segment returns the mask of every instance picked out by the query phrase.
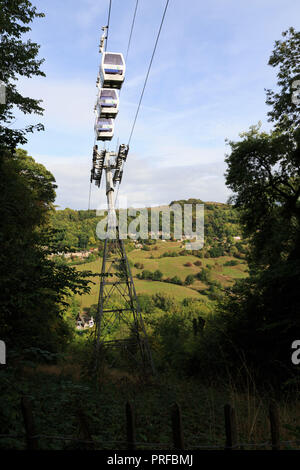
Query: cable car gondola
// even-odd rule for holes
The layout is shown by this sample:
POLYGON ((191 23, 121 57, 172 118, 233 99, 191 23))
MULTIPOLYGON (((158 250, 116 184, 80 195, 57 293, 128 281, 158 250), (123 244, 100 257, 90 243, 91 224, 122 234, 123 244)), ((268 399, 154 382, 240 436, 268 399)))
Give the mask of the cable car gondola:
POLYGON ((96 120, 95 127, 96 136, 97 140, 104 140, 102 141, 110 140, 113 138, 114 130, 114 119, 108 118, 102 118, 98 117, 96 120))
POLYGON ((114 118, 117 116, 119 108, 119 99, 118 92, 114 89, 107 89, 105 88, 100 90, 99 95, 97 102, 97 112, 99 117, 108 118, 114 118))
POLYGON ((100 83, 102 88, 112 88, 121 89, 125 76, 125 63, 122 53, 117 53, 105 52, 102 56, 102 60, 100 68, 100 83))

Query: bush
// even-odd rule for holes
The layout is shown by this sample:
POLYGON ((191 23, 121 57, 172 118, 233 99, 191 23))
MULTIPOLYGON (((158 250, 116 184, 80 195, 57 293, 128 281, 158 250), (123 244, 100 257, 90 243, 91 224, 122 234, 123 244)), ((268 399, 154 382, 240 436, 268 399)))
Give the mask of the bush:
POLYGON ((184 284, 182 282, 178 276, 175 276, 171 278, 169 282, 170 282, 174 284, 180 285, 184 284))
POLYGON ((156 270, 153 274, 153 280, 158 281, 160 281, 162 279, 163 275, 163 274, 160 270, 156 270))
POLYGON ((192 333, 190 323, 186 322, 182 314, 177 312, 173 313, 168 312, 157 320, 154 325, 153 340, 156 343, 155 352, 157 352, 154 357, 155 363, 161 370, 172 369, 180 374, 184 374, 184 372, 188 358, 187 349, 187 342, 192 333))
POLYGON ((196 278, 201 281, 204 282, 208 282, 210 279, 210 274, 209 269, 202 268, 202 270, 196 274, 196 278))
POLYGON ((231 261, 226 261, 228 262, 224 263, 224 266, 235 266, 239 264, 240 263, 236 260, 229 260, 231 261))
POLYGON ((139 269, 143 269, 144 267, 144 265, 142 263, 138 262, 137 261, 134 265, 135 268, 139 269))
POLYGON ((209 253, 212 258, 216 258, 224 255, 224 248, 221 246, 213 246, 209 251, 209 253))
POLYGON ((164 252, 160 257, 160 258, 167 257, 175 257, 180 256, 180 253, 173 251, 166 251, 168 252, 164 252))
POLYGON ((167 311, 171 311, 174 310, 175 304, 174 300, 172 297, 162 293, 157 293, 151 297, 153 301, 155 306, 160 309, 167 312, 167 311))
POLYGON ((195 279, 194 275, 188 275, 187 277, 186 275, 185 284, 185 285, 189 285, 193 284, 193 283, 195 279))
POLYGON ((163 274, 160 270, 156 270, 156 271, 152 273, 151 271, 147 270, 143 270, 142 273, 138 273, 137 276, 138 279, 142 279, 158 281, 162 280, 163 274))
POLYGON ((137 296, 139 304, 140 307, 142 312, 147 313, 152 313, 155 307, 155 304, 153 299, 151 296, 144 294, 138 294, 137 296))
POLYGON ((152 280, 153 278, 153 273, 151 271, 147 270, 143 270, 142 273, 138 273, 137 276, 138 279, 143 279, 152 280))

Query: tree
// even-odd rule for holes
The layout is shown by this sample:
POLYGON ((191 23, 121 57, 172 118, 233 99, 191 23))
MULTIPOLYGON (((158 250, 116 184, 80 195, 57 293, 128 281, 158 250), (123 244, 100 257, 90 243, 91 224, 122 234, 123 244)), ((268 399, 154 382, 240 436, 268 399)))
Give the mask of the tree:
POLYGON ((155 281, 160 281, 162 279, 163 275, 163 274, 160 270, 156 270, 153 274, 153 278, 151 278, 155 281))
POLYGON ((16 83, 18 76, 30 77, 37 76, 45 76, 44 72, 40 68, 44 59, 38 59, 39 45, 29 40, 23 41, 21 37, 32 29, 28 26, 36 17, 40 18, 45 15, 42 13, 38 13, 35 7, 27 0, 0 0, 0 83, 3 82, 6 87, 6 104, 0 104, 0 152, 9 151, 12 153, 18 144, 23 144, 27 142, 26 134, 35 130, 43 130, 42 123, 35 126, 30 126, 25 129, 13 129, 10 127, 13 122, 14 117, 13 108, 15 106, 21 110, 24 114, 42 114, 43 109, 40 105, 41 101, 24 96, 17 90, 16 83))
POLYGON ((170 279, 170 283, 173 283, 178 285, 182 285, 182 281, 181 280, 178 276, 175 276, 170 279))
POLYGON ((89 291, 87 277, 90 273, 82 273, 64 264, 58 265, 49 255, 56 252, 56 234, 49 224, 50 216, 55 198, 55 181, 53 176, 44 166, 37 163, 22 150, 17 150, 13 157, 4 156, 0 161, 0 192, 1 222, 0 241, 1 245, 0 258, 1 269, 0 276, 1 293, 0 304, 0 329, 2 338, 7 344, 9 350, 36 347, 54 352, 63 348, 70 337, 70 331, 64 319, 64 313, 68 306, 68 295, 89 291))
POLYGON ((227 164, 226 183, 235 194, 232 199, 236 207, 241 209, 241 219, 246 237, 250 237, 252 248, 251 257, 259 264, 263 264, 276 261, 278 257, 285 258, 292 249, 299 251, 300 195, 300 134, 298 130, 291 134, 283 134, 276 131, 268 133, 259 131, 259 127, 253 126, 250 131, 241 134, 242 140, 238 142, 230 142, 231 153, 226 159, 227 164))
POLYGON ((195 277, 196 276, 189 274, 191 275, 187 275, 185 279, 185 285, 190 285, 194 283, 195 277))
POLYGON ((273 107, 269 115, 274 124, 274 129, 267 133, 260 130, 260 126, 252 126, 249 131, 240 134, 241 140, 237 142, 229 142, 231 153, 226 158, 227 166, 226 183, 235 194, 231 199, 239 210, 245 238, 249 239, 250 251, 248 258, 250 269, 250 278, 238 281, 221 307, 227 337, 235 344, 236 350, 243 350, 248 364, 277 380, 287 376, 291 373, 290 348, 297 330, 300 326, 299 312, 300 308, 299 286, 300 282, 300 128, 300 106, 291 102, 291 83, 299 77, 300 35, 291 28, 283 34, 285 41, 276 41, 269 65, 278 66, 278 92, 267 91, 267 103, 273 107))
POLYGON ((223 247, 219 245, 216 245, 209 249, 210 256, 213 258, 216 258, 224 255, 224 249, 223 247))
POLYGON ((277 129, 283 132, 289 132, 299 128, 300 124, 300 32, 296 32, 292 27, 282 33, 283 39, 275 41, 275 46, 269 60, 269 65, 273 67, 280 67, 277 74, 278 82, 277 80, 278 91, 267 90, 267 104, 273 107, 268 114, 270 121, 274 122, 277 129))
POLYGON ((210 280, 210 273, 208 269, 206 268, 202 268, 202 270, 196 274, 196 278, 201 281, 204 282, 209 282, 210 280))

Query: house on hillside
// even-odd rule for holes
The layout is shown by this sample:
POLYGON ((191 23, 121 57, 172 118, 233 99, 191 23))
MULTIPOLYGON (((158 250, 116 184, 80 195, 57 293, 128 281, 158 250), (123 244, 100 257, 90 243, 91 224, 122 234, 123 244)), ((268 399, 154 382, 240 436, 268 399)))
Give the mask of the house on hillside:
POLYGON ((76 318, 76 329, 79 330, 90 328, 92 328, 95 324, 93 316, 89 316, 88 314, 79 312, 76 318))

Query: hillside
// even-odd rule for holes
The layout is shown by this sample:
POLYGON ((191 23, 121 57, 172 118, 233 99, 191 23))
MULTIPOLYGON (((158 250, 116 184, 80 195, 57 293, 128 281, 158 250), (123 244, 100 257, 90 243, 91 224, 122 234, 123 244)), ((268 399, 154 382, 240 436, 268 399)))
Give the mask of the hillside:
MULTIPOLYGON (((247 277, 247 265, 244 260, 231 256, 223 256, 215 258, 200 258, 194 254, 183 254, 182 244, 180 242, 164 241, 158 240, 154 245, 150 246, 150 251, 139 248, 134 249, 128 253, 137 293, 151 295, 161 293, 181 301, 186 298, 192 298, 210 303, 211 301, 216 300, 221 293, 223 288, 233 284, 235 279, 247 277), (153 273, 158 270, 162 273, 162 280, 158 281, 150 279, 137 279, 147 272, 153 273), (187 286, 186 279, 190 275, 194 276, 193 282, 187 286), (182 285, 175 283, 171 280, 176 276, 181 281, 182 285), (178 256, 162 256, 166 253, 178 256), (200 275, 203 280, 199 279, 200 275), (204 277, 202 274, 204 269, 204 277)), ((91 287, 91 292, 77 297, 81 310, 98 302, 99 288, 99 279, 94 280, 95 284, 91 287)), ((79 271, 88 269, 95 273, 100 272, 101 268, 101 258, 95 261, 76 266, 79 271)))
MULTIPOLYGON (((100 245, 96 235, 96 227, 98 223, 104 216, 100 217, 96 215, 96 210, 74 210, 67 208, 63 210, 57 210, 52 213, 51 221, 54 228, 59 231, 57 242, 58 246, 62 251, 66 250, 71 251, 84 250, 100 245)), ((220 246, 224 245, 225 251, 229 251, 233 242, 233 237, 241 235, 241 229, 239 225, 237 212, 233 207, 228 204, 218 203, 206 203, 198 199, 190 199, 186 200, 172 201, 169 205, 178 204, 182 206, 185 204, 193 204, 193 223, 195 215, 195 204, 204 204, 205 226, 205 252, 211 252, 210 256, 222 256, 216 252, 221 251, 220 246)), ((161 210, 169 206, 159 206, 151 208, 147 208, 148 214, 148 223, 149 233, 151 230, 151 221, 150 210, 161 210)), ((171 233, 173 232, 174 226, 174 218, 171 213, 171 233)), ((162 230, 162 222, 160 217, 159 230, 162 230)), ((127 225, 133 218, 127 217, 127 225)))
MULTIPOLYGON (((189 297, 209 303, 219 298, 224 288, 232 284, 235 279, 247 277, 247 266, 244 259, 247 248, 246 242, 240 239, 241 229, 239 225, 237 213, 230 205, 226 204, 209 202, 204 204, 205 214, 205 241, 203 249, 195 251, 185 250, 185 240, 151 240, 150 235, 151 228, 149 223, 149 240, 125 240, 126 248, 138 294, 155 295, 157 292, 173 297, 179 301, 189 297)), ((102 250, 102 242, 96 239, 96 226, 101 218, 96 215, 96 211, 77 211, 69 209, 55 211, 52 217, 53 227, 59 230, 59 243, 62 251, 92 250, 98 246, 100 258, 102 250)), ((98 302, 99 280, 94 284, 90 293, 78 297, 81 309, 90 307, 98 302)), ((92 261, 76 266, 80 271, 88 269, 95 273, 99 272, 101 268, 101 259, 92 254, 92 261)), ((172 201, 169 205, 176 204, 180 205, 193 204, 193 212, 196 204, 204 203, 198 199, 172 201)), ((174 221, 171 215, 171 235, 174 228, 174 221)), ((159 206, 152 209, 159 211, 168 206, 159 206)), ((150 208, 147 208, 150 220, 150 208)), ((133 218, 127 217, 128 223, 133 218)))

